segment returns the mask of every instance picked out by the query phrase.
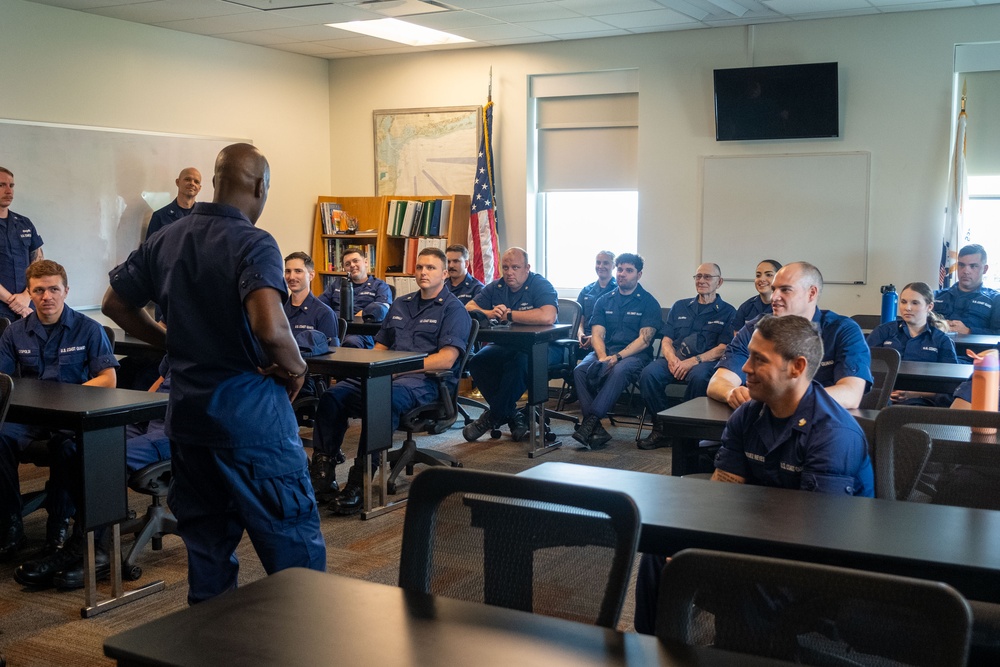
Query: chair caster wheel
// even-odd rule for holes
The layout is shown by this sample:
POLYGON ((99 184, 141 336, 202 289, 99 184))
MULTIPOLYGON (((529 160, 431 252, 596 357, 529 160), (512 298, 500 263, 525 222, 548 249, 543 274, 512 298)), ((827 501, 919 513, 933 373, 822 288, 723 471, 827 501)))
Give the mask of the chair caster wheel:
POLYGON ((499 429, 492 429, 490 432, 490 437, 495 440, 500 438, 502 434, 501 430, 499 429))
POLYGON ((556 434, 550 431, 547 431, 544 436, 544 441, 548 443, 553 443, 556 439, 556 434))
POLYGON ((451 467, 456 468, 462 468, 463 466, 462 462, 458 461, 454 461, 451 463, 451 467))
POLYGON ((125 568, 123 572, 123 577, 125 580, 132 581, 138 580, 142 575, 142 568, 136 565, 129 568, 125 568))
POLYGON ((389 495, 395 495, 397 492, 397 488, 396 483, 390 481, 387 485, 387 491, 389 495))

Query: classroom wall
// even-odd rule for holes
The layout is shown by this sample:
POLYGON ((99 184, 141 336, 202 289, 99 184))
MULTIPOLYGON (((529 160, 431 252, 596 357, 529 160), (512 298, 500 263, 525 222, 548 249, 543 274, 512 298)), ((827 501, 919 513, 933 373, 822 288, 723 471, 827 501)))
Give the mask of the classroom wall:
MULTIPOLYGON (((325 191, 330 183, 328 62, 320 59, 15 0, 0 0, 0 40, 3 61, 1 118, 97 126, 182 134, 250 139, 269 159, 272 177, 269 199, 259 225, 274 234, 284 253, 309 248, 316 195, 325 191)), ((41 235, 46 236, 46 220, 33 217, 41 235)), ((211 179, 212 165, 198 165, 207 181, 211 179)), ((33 184, 17 179, 17 191, 27 191, 33 184)), ((5 163, 0 145, 0 162, 18 174, 18 165, 5 163)), ((32 218, 32 211, 18 209, 16 196, 12 208, 32 218)), ((172 180, 162 188, 175 191, 172 180)))
MULTIPOLYGON (((706 155, 771 154, 807 152, 871 151, 872 157, 868 281, 866 286, 828 285, 822 304, 845 314, 879 312, 879 285, 922 280, 936 284, 950 149, 953 49, 956 43, 1000 40, 1000 6, 928 11, 609 38, 332 61, 330 66, 332 179, 331 191, 342 195, 373 193, 372 109, 484 104, 490 66, 494 71, 495 141, 504 224, 502 244, 532 246, 532 230, 528 229, 526 193, 528 78, 531 74, 639 68, 640 128, 640 246, 647 258, 643 282, 665 304, 693 294, 690 276, 700 257, 701 181, 700 158, 706 155), (743 143, 715 142, 711 70, 718 68, 839 60, 841 83, 841 139, 743 143)), ((729 283, 722 288, 724 298, 737 303, 753 293, 750 283, 729 283)), ((722 267, 725 275, 750 275, 759 257, 748 257, 745 266, 722 267)), ((796 260, 781 253, 782 238, 775 239, 773 256, 782 261, 796 260)), ((606 245, 623 252, 610 233, 606 245)), ((815 260, 822 270, 821 250, 815 260)))

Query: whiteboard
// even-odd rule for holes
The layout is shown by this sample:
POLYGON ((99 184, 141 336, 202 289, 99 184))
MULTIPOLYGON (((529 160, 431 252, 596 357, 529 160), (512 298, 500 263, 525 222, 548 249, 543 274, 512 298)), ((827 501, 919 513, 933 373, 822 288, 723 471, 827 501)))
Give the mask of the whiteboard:
POLYGON ((108 284, 108 272, 138 246, 152 212, 172 201, 176 194, 175 180, 182 169, 192 165, 202 172, 203 187, 197 201, 211 201, 213 194, 211 181, 217 154, 225 146, 241 140, 131 131, 96 127, 35 123, 0 119, 0 164, 14 172, 15 196, 10 209, 31 219, 44 242, 43 254, 66 267, 70 287, 67 303, 76 309, 99 305, 108 284))
POLYGON ((867 260, 870 176, 870 152, 846 152, 841 153, 768 155, 760 156, 707 156, 703 160, 702 261, 718 263, 726 276, 747 275, 761 259, 772 258, 782 263, 804 260, 818 266, 827 283, 865 284, 867 277, 867 260))

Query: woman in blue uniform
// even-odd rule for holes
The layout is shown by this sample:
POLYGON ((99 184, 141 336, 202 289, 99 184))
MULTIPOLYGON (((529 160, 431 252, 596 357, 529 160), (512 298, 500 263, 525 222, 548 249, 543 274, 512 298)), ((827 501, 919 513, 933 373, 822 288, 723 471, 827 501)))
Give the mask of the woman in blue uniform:
POLYGON ((738 308, 732 323, 734 332, 738 332, 747 322, 755 319, 761 315, 772 313, 771 298, 773 291, 771 284, 775 274, 783 266, 774 259, 766 259, 757 264, 754 285, 758 294, 742 303, 738 308))
MULTIPOLYGON (((914 282, 907 285, 901 290, 899 300, 899 319, 879 325, 867 337, 868 347, 891 347, 899 352, 903 361, 958 363, 954 342, 947 336, 948 324, 942 317, 933 312, 934 304, 933 293, 929 286, 922 282, 914 282)), ((951 397, 943 395, 944 402, 940 402, 933 393, 896 390, 891 393, 893 403, 947 407, 951 397)))

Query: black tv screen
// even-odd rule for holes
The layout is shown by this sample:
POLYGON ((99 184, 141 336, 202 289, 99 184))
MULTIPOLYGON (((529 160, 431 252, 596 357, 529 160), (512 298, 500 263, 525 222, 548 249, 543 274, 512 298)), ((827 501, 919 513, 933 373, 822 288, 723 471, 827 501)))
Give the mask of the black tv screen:
POLYGON ((745 140, 761 140, 839 137, 838 63, 830 62, 809 64, 714 70, 716 128, 718 141, 745 140))

